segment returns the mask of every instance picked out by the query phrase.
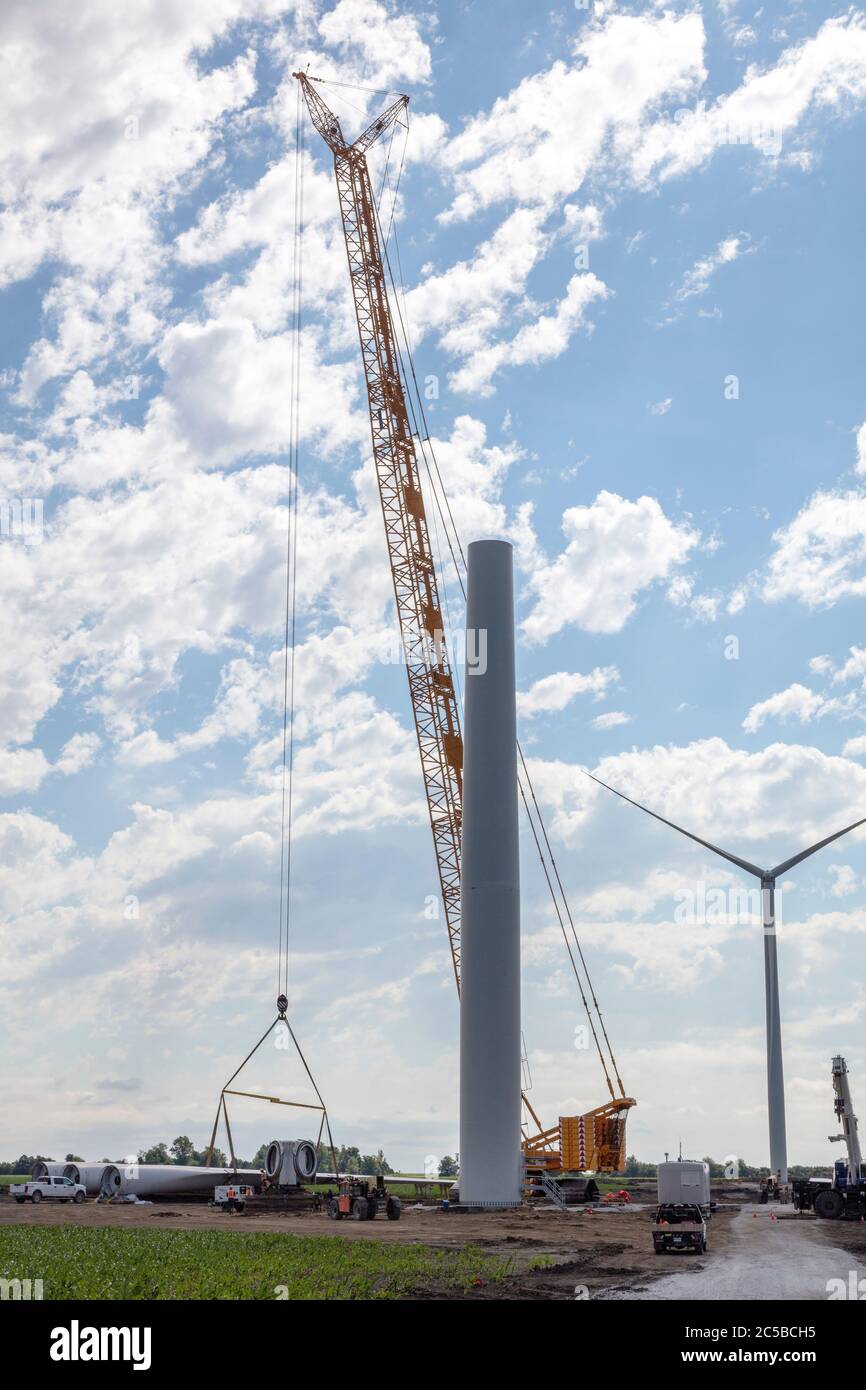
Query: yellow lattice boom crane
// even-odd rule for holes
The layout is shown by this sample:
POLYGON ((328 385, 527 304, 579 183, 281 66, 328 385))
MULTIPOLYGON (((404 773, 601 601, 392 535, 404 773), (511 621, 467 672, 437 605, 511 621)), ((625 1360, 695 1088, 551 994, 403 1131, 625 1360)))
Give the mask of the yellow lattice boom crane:
MULTIPOLYGON (((460 989, 460 854, 463 748, 457 696, 448 653, 440 594, 419 470, 418 455, 407 402, 407 384, 388 294, 384 249, 366 153, 398 123, 405 124, 409 98, 401 94, 351 143, 346 139, 339 119, 322 98, 311 76, 296 72, 313 125, 332 152, 367 394, 374 461, 411 700, 455 982, 460 989)), ((528 1167, 619 1171, 625 1166, 625 1116, 635 1100, 626 1096, 614 1062, 620 1095, 615 1092, 600 1049, 611 1101, 581 1116, 561 1117, 558 1125, 545 1130, 525 1094, 524 1148, 528 1167)))

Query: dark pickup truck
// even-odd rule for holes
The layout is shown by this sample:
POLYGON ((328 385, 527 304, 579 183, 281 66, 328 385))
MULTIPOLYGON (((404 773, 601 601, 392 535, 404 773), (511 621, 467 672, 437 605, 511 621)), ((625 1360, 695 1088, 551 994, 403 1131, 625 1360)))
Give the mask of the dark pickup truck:
POLYGON ((659 1254, 682 1250, 704 1253, 707 1249, 707 1230, 705 1218, 700 1206, 693 1204, 667 1204, 658 1206, 653 1230, 654 1253, 659 1254))

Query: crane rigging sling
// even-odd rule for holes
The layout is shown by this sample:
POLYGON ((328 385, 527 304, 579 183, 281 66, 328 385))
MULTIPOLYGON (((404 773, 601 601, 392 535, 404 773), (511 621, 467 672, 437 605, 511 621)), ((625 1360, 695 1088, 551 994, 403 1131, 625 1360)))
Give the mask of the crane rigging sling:
POLYGON ((290 386, 284 640, 279 892, 279 933, 277 957, 277 1016, 221 1089, 206 1161, 211 1166, 221 1115, 225 1123, 233 1168, 237 1166, 226 1096, 243 1097, 317 1112, 320 1118, 316 1143, 317 1151, 326 1133, 331 1159, 331 1171, 336 1175, 338 1167, 327 1109, 309 1065, 288 1018, 290 978, 289 932, 291 919, 292 819, 293 802, 295 653, 296 643, 300 410, 301 334, 303 298, 303 127, 299 92, 296 144, 294 227, 292 281, 290 386), (270 1036, 284 1027, 315 1094, 316 1104, 232 1088, 235 1080, 270 1036))

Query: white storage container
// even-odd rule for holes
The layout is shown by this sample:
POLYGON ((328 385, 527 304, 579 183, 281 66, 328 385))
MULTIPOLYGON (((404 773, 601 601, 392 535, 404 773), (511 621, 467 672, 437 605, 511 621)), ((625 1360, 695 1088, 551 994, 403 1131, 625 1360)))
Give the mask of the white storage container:
POLYGON ((709 1166, 705 1161, 689 1160, 679 1160, 659 1163, 657 1173, 659 1204, 672 1204, 695 1203, 701 1206, 708 1206, 710 1202, 710 1177, 709 1166))

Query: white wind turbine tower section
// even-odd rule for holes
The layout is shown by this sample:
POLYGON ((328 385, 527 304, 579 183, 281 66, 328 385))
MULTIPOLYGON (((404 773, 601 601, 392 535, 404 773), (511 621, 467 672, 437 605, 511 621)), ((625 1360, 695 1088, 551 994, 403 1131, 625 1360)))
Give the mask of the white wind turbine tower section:
POLYGON ((467 559, 467 661, 465 685, 463 822, 462 827, 462 979, 460 1013, 460 1202, 468 1206, 512 1206, 521 1201, 521 1142, 520 908, 513 577, 511 544, 500 540, 481 540, 469 544, 467 559), (480 657, 473 665, 472 644, 480 657))
POLYGON ((764 869, 705 840, 626 796, 586 771, 589 778, 635 807, 757 878, 761 884, 765 979, 768 1107, 771 1172, 778 1173, 783 1184, 787 1182, 787 1153, 784 1084, 779 997, 776 929, 775 924, 775 886, 779 877, 818 851, 866 822, 866 817, 828 836, 772 868, 764 869))

